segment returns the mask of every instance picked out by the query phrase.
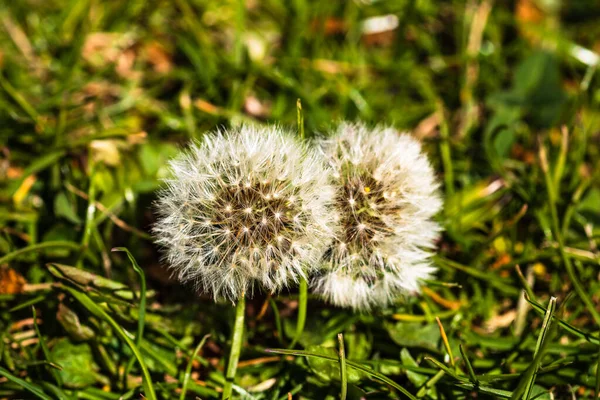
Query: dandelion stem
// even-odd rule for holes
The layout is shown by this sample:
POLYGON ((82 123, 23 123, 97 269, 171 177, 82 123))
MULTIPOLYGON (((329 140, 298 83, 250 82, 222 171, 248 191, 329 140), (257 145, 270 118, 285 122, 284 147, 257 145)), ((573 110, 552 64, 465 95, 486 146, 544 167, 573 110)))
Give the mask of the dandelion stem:
POLYGON ((222 395, 222 400, 231 399, 232 387, 235 377, 243 340, 244 323, 245 313, 245 295, 242 295, 239 299, 236 306, 236 313, 232 336, 230 354, 226 374, 226 379, 222 395))
POLYGON ((299 286, 299 294, 298 313, 296 329, 295 335, 293 340, 289 347, 291 350, 295 346, 302 334, 305 326, 306 318, 307 307, 308 289, 308 284, 306 279, 301 279, 299 286))
MULTIPOLYGON (((92 163, 90 170, 89 177, 90 175, 90 181, 88 197, 88 205, 86 213, 86 218, 83 239, 82 237, 81 245, 82 249, 87 250, 94 226, 94 218, 96 210, 96 192, 97 192, 94 178, 96 170, 96 166, 92 163)), ((83 251, 79 256, 76 264, 78 268, 82 268, 83 258, 83 251)))
POLYGON ((345 349, 344 345, 343 334, 339 333, 338 335, 339 349, 338 355, 339 354, 341 386, 340 400, 346 400, 347 392, 347 371, 345 355, 345 349))
POLYGON ((304 140, 305 136, 304 125, 304 118, 301 100, 299 97, 297 100, 297 122, 299 134, 301 139, 304 140))

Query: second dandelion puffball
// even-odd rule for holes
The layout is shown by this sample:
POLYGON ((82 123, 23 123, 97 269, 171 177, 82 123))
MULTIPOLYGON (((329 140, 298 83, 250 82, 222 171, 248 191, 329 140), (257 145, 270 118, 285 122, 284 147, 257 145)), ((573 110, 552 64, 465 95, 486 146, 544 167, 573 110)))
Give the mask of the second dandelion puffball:
POLYGON ((341 232, 325 254, 322 271, 313 281, 315 291, 335 305, 366 311, 374 307, 383 307, 401 295, 417 291, 420 280, 429 278, 434 270, 429 260, 435 241, 438 237, 440 228, 431 218, 441 209, 441 200, 437 192, 438 184, 431 166, 426 156, 422 153, 420 143, 408 134, 400 134, 392 128, 378 127, 371 129, 361 124, 342 123, 331 137, 319 143, 334 170, 336 182, 336 204, 340 217, 341 232))
POLYGON ((224 298, 234 301, 245 293, 251 293, 255 286, 273 292, 306 278, 309 270, 317 265, 324 251, 331 243, 337 213, 332 207, 335 191, 331 183, 330 171, 319 153, 308 148, 291 135, 276 127, 259 128, 244 126, 235 130, 206 135, 201 142, 191 145, 187 152, 170 163, 172 176, 159 197, 156 207, 159 218, 153 230, 157 241, 164 249, 165 258, 181 281, 194 281, 200 290, 210 293, 216 298, 224 298))

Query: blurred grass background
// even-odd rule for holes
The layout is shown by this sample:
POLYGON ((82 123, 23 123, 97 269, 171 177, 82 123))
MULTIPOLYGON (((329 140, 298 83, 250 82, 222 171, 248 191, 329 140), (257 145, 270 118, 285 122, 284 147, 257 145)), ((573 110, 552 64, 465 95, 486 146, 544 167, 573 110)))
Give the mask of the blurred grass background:
POLYGON ((349 399, 423 398, 428 399, 501 398, 556 399, 595 398, 599 388, 600 153, 600 81, 596 72, 600 59, 600 3, 592 0, 442 1, 427 0, 281 1, 218 1, 196 0, 111 2, 95 0, 0 2, 0 398, 95 399, 150 398, 149 380, 158 398, 219 398, 233 310, 229 304, 217 304, 170 280, 149 237, 154 193, 166 173, 165 162, 186 142, 220 126, 232 126, 245 122, 296 125, 298 98, 302 104, 307 136, 325 132, 338 119, 391 124, 422 139, 443 183, 445 210, 439 218, 445 229, 436 261, 439 280, 427 283, 422 295, 367 316, 310 301, 306 329, 293 355, 266 354, 265 348, 285 348, 295 331, 296 294, 258 295, 249 304, 244 348, 234 390, 237 399, 335 399, 347 384, 349 399), (340 379, 336 334, 343 333, 348 366, 346 379, 340 379), (129 248, 141 269, 122 252, 110 252, 116 246, 129 248))

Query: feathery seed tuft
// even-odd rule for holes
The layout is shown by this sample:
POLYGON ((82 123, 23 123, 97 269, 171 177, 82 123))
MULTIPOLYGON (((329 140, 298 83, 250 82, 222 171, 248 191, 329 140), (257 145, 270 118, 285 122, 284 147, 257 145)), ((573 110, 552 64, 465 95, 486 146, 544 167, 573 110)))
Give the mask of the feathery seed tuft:
POLYGON ((185 154, 170 163, 173 177, 167 181, 167 188, 162 191, 156 207, 159 217, 154 229, 157 242, 164 248, 165 258, 181 281, 194 281, 201 290, 212 293, 215 298, 223 297, 234 301, 245 292, 251 294, 255 283, 269 291, 276 291, 307 276, 307 272, 317 264, 323 252, 332 240, 336 214, 332 206, 335 190, 331 184, 330 173, 322 157, 279 128, 257 128, 244 126, 235 131, 207 135, 202 143, 194 143, 185 154))
POLYGON ((320 275, 313 280, 314 290, 335 305, 367 311, 373 307, 387 305, 398 296, 419 290, 419 279, 428 278, 434 270, 429 261, 434 243, 439 234, 440 228, 431 218, 441 209, 441 201, 437 191, 438 186, 433 170, 418 141, 406 134, 400 134, 392 128, 378 127, 370 129, 361 124, 342 123, 331 138, 320 141, 320 146, 332 165, 337 182, 336 203, 340 217, 341 233, 325 253, 324 265, 320 275))

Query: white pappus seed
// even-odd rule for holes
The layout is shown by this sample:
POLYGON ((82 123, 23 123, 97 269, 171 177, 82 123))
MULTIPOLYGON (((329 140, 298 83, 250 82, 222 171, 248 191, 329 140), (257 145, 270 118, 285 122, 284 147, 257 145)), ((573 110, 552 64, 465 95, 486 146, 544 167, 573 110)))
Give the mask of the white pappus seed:
POLYGON ((383 307, 400 296, 418 291, 420 280, 429 278, 434 271, 430 258, 441 228, 432 218, 440 209, 442 204, 438 191, 438 183, 432 168, 418 141, 407 134, 400 134, 395 129, 380 126, 370 129, 362 124, 342 123, 332 137, 319 141, 319 147, 328 159, 337 177, 337 207, 340 218, 341 232, 332 245, 326 252, 321 271, 312 281, 313 290, 335 305, 366 311, 374 307, 383 307))
POLYGON ((243 126, 232 130, 207 134, 201 142, 195 142, 180 156, 170 162, 171 174, 155 206, 158 217, 153 229, 156 242, 162 247, 165 260, 180 280, 194 282, 200 290, 210 293, 216 298, 224 298, 234 301, 244 293, 251 295, 255 286, 273 292, 298 281, 316 267, 323 253, 334 237, 336 212, 333 206, 336 190, 331 184, 331 170, 327 165, 322 154, 312 150, 281 128, 243 126))

